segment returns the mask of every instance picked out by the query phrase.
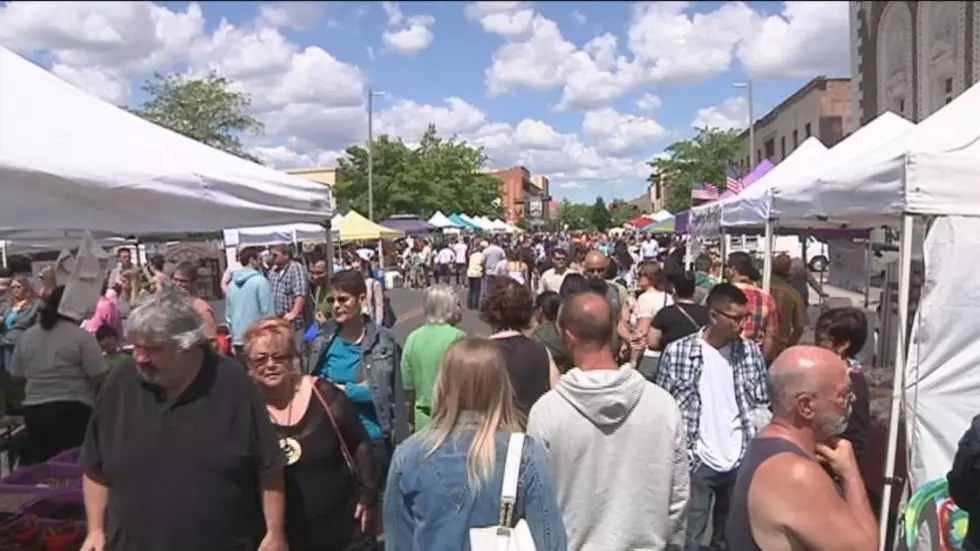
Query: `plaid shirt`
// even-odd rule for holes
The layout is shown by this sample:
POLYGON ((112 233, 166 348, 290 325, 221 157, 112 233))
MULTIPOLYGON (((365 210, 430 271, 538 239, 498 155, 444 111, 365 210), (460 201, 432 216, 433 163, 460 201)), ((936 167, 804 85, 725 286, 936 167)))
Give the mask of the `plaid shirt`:
POLYGON ((734 283, 748 298, 747 309, 749 316, 744 325, 742 336, 753 341, 761 346, 766 335, 771 335, 778 340, 778 333, 781 321, 780 313, 775 300, 771 294, 752 283, 744 282, 734 283))
MULTIPOLYGON (((309 278, 303 265, 296 261, 292 260, 284 268, 274 267, 268 274, 271 286, 275 315, 281 317, 292 310, 296 296, 309 299, 309 278)), ((302 315, 293 322, 294 327, 304 331, 304 321, 302 315)))
MULTIPOLYGON (((679 407, 686 427, 688 448, 692 473, 702 464, 695 451, 699 436, 702 404, 699 389, 703 366, 701 331, 696 333, 673 342, 665 348, 654 382, 673 396, 679 407)), ((770 417, 766 362, 757 344, 743 337, 732 344, 731 360, 734 379, 735 395, 743 437, 740 457, 744 454, 748 444, 760 428, 766 424, 770 417)))

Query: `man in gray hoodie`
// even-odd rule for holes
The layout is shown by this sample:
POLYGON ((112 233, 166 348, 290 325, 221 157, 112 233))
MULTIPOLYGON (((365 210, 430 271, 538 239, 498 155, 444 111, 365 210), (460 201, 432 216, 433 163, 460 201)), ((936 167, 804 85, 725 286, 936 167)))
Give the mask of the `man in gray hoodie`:
POLYGON ((247 247, 240 252, 239 258, 242 268, 233 272, 226 298, 226 320, 236 357, 242 358, 245 332, 255 323, 261 319, 275 315, 270 282, 258 269, 261 265, 260 253, 257 248, 247 247))
POLYGON ((672 397, 631 368, 617 366, 611 345, 616 325, 611 308, 605 298, 595 293, 581 293, 566 299, 559 312, 558 327, 576 367, 563 375, 557 386, 539 399, 530 411, 527 432, 546 446, 569 539, 569 549, 576 551, 616 551, 679 550, 684 546, 689 482, 686 435, 679 408, 672 397))

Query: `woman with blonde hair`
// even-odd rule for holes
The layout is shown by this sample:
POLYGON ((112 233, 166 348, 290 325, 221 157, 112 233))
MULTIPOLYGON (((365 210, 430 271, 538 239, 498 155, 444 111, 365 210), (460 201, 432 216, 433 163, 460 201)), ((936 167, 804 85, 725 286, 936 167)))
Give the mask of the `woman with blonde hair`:
MULTIPOLYGON (((460 340, 450 346, 443 360, 436 386, 432 416, 428 426, 401 444, 395 452, 387 483, 384 517, 388 551, 453 551, 470 549, 470 529, 496 526, 500 520, 504 468, 512 434, 518 433, 521 425, 520 414, 514 403, 513 390, 500 346, 491 339, 473 337, 460 340)), ((544 450, 534 439, 526 438, 522 449, 514 520, 523 519, 528 526, 538 551, 566 551, 567 537, 544 450)))
POLYGON ((246 332, 244 348, 249 371, 265 397, 268 414, 278 435, 280 446, 285 457, 286 533, 290 551, 343 551, 362 548, 371 537, 372 510, 377 498, 371 443, 354 407, 341 390, 329 382, 300 374, 292 326, 282 319, 266 319, 256 323, 246 332))

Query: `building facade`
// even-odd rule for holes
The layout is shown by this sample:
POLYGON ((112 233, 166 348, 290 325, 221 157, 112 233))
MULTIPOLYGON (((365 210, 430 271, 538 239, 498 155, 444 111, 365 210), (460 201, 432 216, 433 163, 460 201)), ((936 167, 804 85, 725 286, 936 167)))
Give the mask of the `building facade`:
POLYGON ((885 111, 891 111, 915 122, 919 122, 941 108, 980 79, 980 5, 973 2, 940 1, 936 2, 904 1, 850 1, 851 61, 855 84, 854 88, 855 118, 862 126, 885 111))
POLYGON ((747 174, 765 158, 776 164, 788 156, 809 137, 815 136, 828 148, 834 146, 845 137, 853 126, 851 79, 820 76, 812 80, 765 115, 755 121, 754 136, 755 143, 751 145, 748 128, 740 134, 741 148, 733 161, 742 175, 747 174), (755 164, 751 164, 750 153, 753 149, 755 153, 755 164))
POLYGON ((326 168, 320 167, 318 168, 306 168, 286 170, 285 173, 307 180, 326 185, 332 188, 336 185, 338 177, 338 168, 326 168))
POLYGON ((497 179, 500 183, 501 214, 508 223, 515 223, 521 220, 544 220, 547 216, 551 198, 549 193, 550 183, 547 178, 539 176, 532 176, 529 170, 521 165, 507 169, 490 171, 488 175, 497 179))

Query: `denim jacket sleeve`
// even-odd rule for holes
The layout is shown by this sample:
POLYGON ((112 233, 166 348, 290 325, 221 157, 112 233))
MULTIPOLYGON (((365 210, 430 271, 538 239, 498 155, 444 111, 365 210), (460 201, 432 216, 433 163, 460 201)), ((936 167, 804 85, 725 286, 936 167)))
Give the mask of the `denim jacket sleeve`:
POLYGON ((408 507, 401 492, 400 481, 405 462, 405 455, 412 449, 413 443, 408 443, 396 448, 388 475, 383 505, 383 521, 387 551, 413 551, 413 525, 409 513, 408 507))
POLYGON ((568 547, 567 535, 560 508, 557 502, 556 489, 552 479, 549 466, 542 446, 536 439, 528 437, 525 444, 521 492, 520 498, 523 502, 523 517, 529 526, 537 550, 542 551, 567 551, 568 547))

